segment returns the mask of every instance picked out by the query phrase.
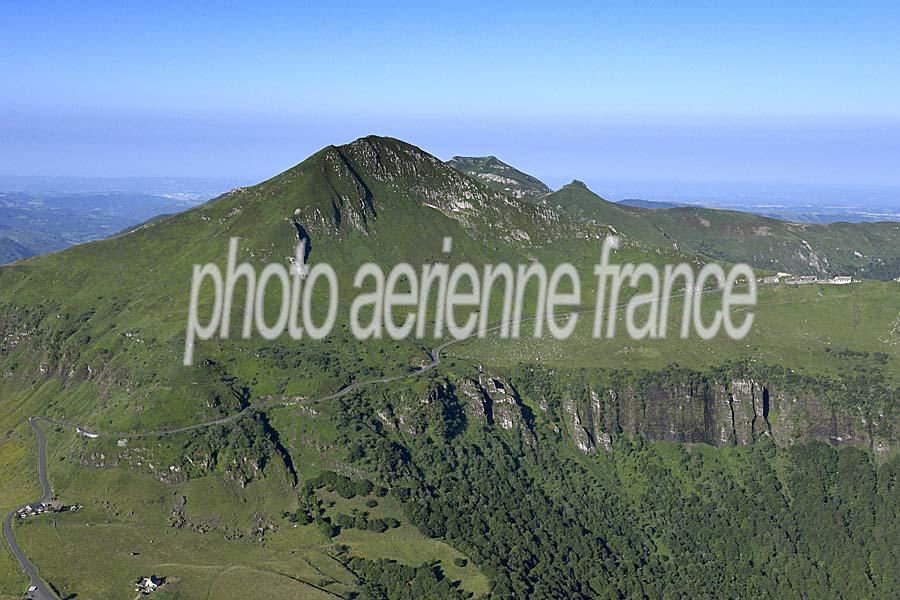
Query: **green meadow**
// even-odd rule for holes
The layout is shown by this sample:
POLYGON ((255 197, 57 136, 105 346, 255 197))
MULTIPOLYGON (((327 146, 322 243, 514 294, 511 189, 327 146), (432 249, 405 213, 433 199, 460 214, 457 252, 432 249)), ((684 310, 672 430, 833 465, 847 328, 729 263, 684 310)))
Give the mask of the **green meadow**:
MULTIPOLYGON (((900 282, 866 282, 844 286, 822 285, 760 285, 754 323, 749 335, 744 340, 731 340, 723 334, 710 340, 699 339, 694 332, 687 341, 679 338, 683 299, 674 299, 670 308, 669 329, 666 339, 631 340, 625 331, 623 311, 618 314, 617 336, 613 339, 596 339, 592 337, 593 313, 590 307, 584 307, 573 335, 564 341, 545 336, 535 340, 531 324, 517 340, 504 339, 495 334, 454 345, 448 352, 461 360, 507 366, 519 363, 540 363, 550 367, 655 370, 674 364, 698 370, 705 370, 729 361, 756 361, 766 364, 776 364, 813 376, 832 375, 840 371, 843 360, 836 351, 851 350, 889 353, 886 372, 896 381, 900 381, 900 363, 895 350, 900 343, 900 282)), ((712 297, 704 298, 704 322, 709 323, 715 310, 720 306, 712 297)), ((640 324, 646 312, 637 314, 640 324)))

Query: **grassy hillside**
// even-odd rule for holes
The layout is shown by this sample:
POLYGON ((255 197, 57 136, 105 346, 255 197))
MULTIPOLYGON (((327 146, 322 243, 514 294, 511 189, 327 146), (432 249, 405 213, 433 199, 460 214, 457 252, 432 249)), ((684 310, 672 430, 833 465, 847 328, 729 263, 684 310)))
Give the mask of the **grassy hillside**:
MULTIPOLYGON (((198 362, 213 361, 204 369, 183 369, 178 360, 183 352, 192 264, 216 262, 223 270, 229 237, 240 237, 240 258, 260 266, 293 257, 299 225, 311 239, 310 262, 327 261, 336 269, 343 290, 353 290, 352 277, 361 264, 373 260, 389 266, 405 260, 415 265, 445 260, 455 263, 527 262, 540 255, 555 263, 574 258, 583 261, 595 251, 597 237, 608 230, 588 227, 490 190, 411 146, 391 140, 365 139, 341 148, 329 147, 284 173, 257 186, 239 189, 203 206, 146 225, 126 234, 0 269, 4 361, 19 384, 27 385, 49 374, 103 396, 103 403, 81 402, 78 394, 54 401, 59 412, 119 430, 195 420, 198 414, 213 414, 199 390, 215 395, 232 386, 222 381, 235 376, 255 394, 307 394, 336 388, 360 377, 394 371, 422 361, 429 342, 377 340, 370 346, 351 343, 347 329, 338 328, 330 340, 274 347, 262 340, 211 341, 199 348, 198 362), (283 378, 284 365, 309 366, 303 378, 283 378), (455 239, 451 255, 441 253, 443 237, 455 239)), ((321 289, 314 306, 319 319, 326 308, 321 289)), ((347 315, 350 300, 344 295, 339 314, 347 315)), ((241 306, 237 302, 232 320, 239 323, 241 306)), ((246 292, 239 286, 236 299, 246 292)))
MULTIPOLYGON (((496 336, 468 341, 453 348, 454 355, 478 362, 485 361, 510 366, 521 363, 539 363, 551 368, 576 367, 614 369, 621 368, 659 370, 673 363, 699 370, 707 369, 728 362, 767 362, 808 374, 822 377, 839 373, 848 360, 838 352, 848 348, 873 354, 881 352, 890 355, 884 366, 891 381, 900 385, 900 357, 896 353, 900 340, 900 282, 868 282, 849 286, 804 286, 772 285, 760 286, 754 326, 747 338, 737 343, 722 335, 709 341, 696 340, 686 343, 677 336, 683 302, 677 298, 672 305, 669 338, 636 342, 625 336, 610 340, 596 340, 591 337, 593 321, 587 318, 581 320, 572 336, 565 340, 524 338, 520 340, 505 340, 496 336)), ((711 303, 706 309, 709 320, 716 306, 711 303)))
POLYGON ((671 241, 649 215, 651 210, 609 202, 592 192, 583 182, 575 180, 545 198, 544 203, 564 214, 570 215, 576 218, 610 225, 618 233, 642 242, 663 246, 669 246, 671 241))

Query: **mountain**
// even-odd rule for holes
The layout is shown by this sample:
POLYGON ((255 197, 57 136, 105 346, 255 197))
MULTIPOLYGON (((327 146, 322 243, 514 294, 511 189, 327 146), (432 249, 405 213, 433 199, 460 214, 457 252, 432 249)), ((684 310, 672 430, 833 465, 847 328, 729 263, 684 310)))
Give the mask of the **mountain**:
POLYGON ((814 224, 790 222, 743 212, 687 206, 662 209, 653 209, 608 202, 587 188, 583 183, 576 181, 545 198, 544 202, 575 218, 608 225, 629 238, 652 244, 664 245, 730 262, 746 262, 758 268, 797 274, 844 275, 890 280, 900 275, 900 222, 814 224))
MULTIPOLYGON (((15 348, 6 348, 8 361, 15 361, 21 372, 45 372, 97 382, 115 389, 139 389, 100 409, 83 407, 81 414, 102 423, 109 419, 125 428, 194 418, 202 406, 194 404, 197 380, 170 358, 183 349, 186 312, 172 307, 186 307, 190 289, 184 284, 194 264, 223 261, 229 237, 240 237, 240 255, 257 263, 293 257, 298 237, 310 240, 309 261, 328 260, 347 289, 353 289, 352 276, 362 262, 421 264, 445 259, 441 249, 444 237, 454 238, 453 261, 490 262, 526 262, 542 256, 559 263, 566 257, 588 257, 609 229, 564 218, 551 209, 514 199, 462 174, 414 146, 388 138, 367 137, 342 146, 328 146, 296 166, 258 185, 232 190, 213 201, 178 214, 149 222, 128 233, 0 269, 0 310, 6 338, 19 341, 15 348), (141 403, 140 413, 126 409, 141 403)), ((304 343, 304 355, 313 348, 333 355, 330 369, 285 386, 291 393, 311 393, 337 387, 373 368, 373 358, 345 339, 346 344, 304 343)), ((391 352, 379 360, 400 354, 404 363, 422 356, 421 344, 414 342, 390 342, 391 352)), ((285 384, 250 374, 254 367, 239 363, 234 366, 261 383, 260 393, 278 393, 285 384)), ((211 360, 232 350, 210 343, 211 360)))
POLYGON ((545 198, 545 204, 561 209, 567 213, 586 218, 599 212, 601 214, 611 203, 597 195, 588 188, 584 182, 578 180, 574 180, 545 198))
POLYGON ((446 163, 460 172, 476 178, 489 187, 503 192, 520 199, 537 200, 551 192, 550 188, 538 179, 514 168, 493 156, 479 157, 469 157, 455 156, 446 163))
MULTIPOLYGON (((614 220, 637 239, 616 254, 616 261, 701 264, 704 258, 678 251, 654 223, 639 229, 653 211, 610 204, 574 181, 538 205, 500 192, 400 140, 372 136, 323 149, 280 175, 117 236, 0 267, 0 500, 7 509, 36 497, 36 440, 28 418, 45 415, 48 478, 59 500, 80 510, 14 522, 15 538, 59 596, 109 600, 133 593, 132 581, 151 574, 167 579, 159 594, 180 599, 434 598, 892 597, 900 584, 897 398, 900 367, 895 348, 900 286, 876 282, 839 286, 761 286, 754 334, 739 342, 723 339, 597 340, 586 317, 569 340, 488 336, 436 349, 442 339, 354 339, 346 317, 357 268, 364 263, 457 264, 574 264, 589 289, 601 242, 614 220), (182 363, 194 265, 224 263, 230 237, 239 237, 239 259, 257 267, 292 259, 298 237, 310 243, 309 261, 331 263, 340 283, 338 322, 326 339, 239 337, 198 342, 191 368, 182 363)), ((9 554, 0 555, 0 594, 19 596, 26 584, 9 554)), ((326 293, 310 287, 314 320, 327 313, 326 293)), ((235 301, 231 322, 242 319, 242 302, 235 301)), ((206 298, 199 307, 203 319, 214 302, 206 298)))

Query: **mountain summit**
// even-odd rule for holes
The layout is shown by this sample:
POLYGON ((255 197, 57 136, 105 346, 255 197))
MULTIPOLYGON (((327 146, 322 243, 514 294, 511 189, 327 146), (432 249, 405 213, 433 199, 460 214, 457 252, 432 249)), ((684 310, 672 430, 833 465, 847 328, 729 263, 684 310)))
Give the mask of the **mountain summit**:
POLYGON ((367 235, 418 223, 433 225, 438 213, 462 226, 474 237, 533 245, 562 236, 581 237, 586 228, 574 220, 563 218, 548 208, 519 200, 488 185, 480 179, 464 174, 414 145, 390 137, 368 136, 343 145, 325 147, 297 165, 255 186, 235 190, 206 205, 205 210, 218 215, 214 218, 232 220, 241 227, 252 226, 256 232, 266 224, 282 229, 286 218, 310 233, 347 234, 354 231, 367 235))

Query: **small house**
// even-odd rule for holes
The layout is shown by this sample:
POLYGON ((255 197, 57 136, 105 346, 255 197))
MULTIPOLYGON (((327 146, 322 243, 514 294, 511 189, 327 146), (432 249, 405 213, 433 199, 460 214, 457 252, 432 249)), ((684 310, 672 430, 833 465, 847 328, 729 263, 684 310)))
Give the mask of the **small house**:
POLYGON ((157 590, 164 582, 163 578, 159 578, 154 575, 142 577, 135 581, 135 591, 145 595, 149 594, 157 590))

